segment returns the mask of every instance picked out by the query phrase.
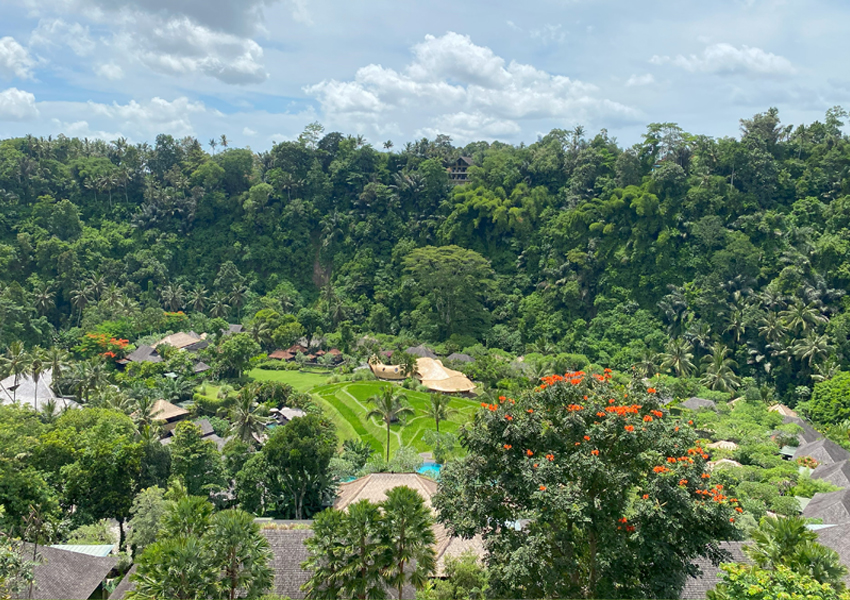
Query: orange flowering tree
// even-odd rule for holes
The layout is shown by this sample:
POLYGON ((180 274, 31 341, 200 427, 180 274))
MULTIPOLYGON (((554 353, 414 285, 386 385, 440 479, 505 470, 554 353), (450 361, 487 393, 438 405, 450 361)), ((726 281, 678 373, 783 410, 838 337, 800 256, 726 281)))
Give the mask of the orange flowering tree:
POLYGON ((88 358, 99 355, 109 359, 123 358, 126 353, 126 349, 129 344, 129 340, 113 337, 105 333, 87 333, 82 336, 80 343, 73 349, 76 353, 85 358, 88 358))
POLYGON ((714 484, 706 468, 707 455, 689 422, 674 418, 662 408, 653 390, 636 380, 625 386, 613 382, 609 371, 604 375, 586 376, 581 372, 544 378, 542 386, 516 399, 501 397, 494 403, 483 403, 473 422, 461 432, 461 442, 469 452, 464 459, 446 466, 435 502, 441 521, 458 535, 484 534, 494 593, 499 597, 552 598, 641 598, 676 597, 695 557, 723 558, 716 541, 738 538, 734 520, 741 511, 736 499, 727 497, 721 485, 714 484))

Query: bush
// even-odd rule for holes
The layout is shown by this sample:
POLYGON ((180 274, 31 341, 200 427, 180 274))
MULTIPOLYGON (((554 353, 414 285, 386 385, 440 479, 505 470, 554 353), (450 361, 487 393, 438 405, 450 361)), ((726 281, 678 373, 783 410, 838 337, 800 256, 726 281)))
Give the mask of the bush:
POLYGON ((810 399, 801 406, 802 410, 815 422, 827 424, 834 424, 850 418, 850 372, 841 371, 829 380, 817 383, 814 387, 814 391, 810 399))
POLYGON ((800 505, 796 498, 792 496, 778 496, 771 501, 769 505, 772 511, 778 514, 788 516, 795 516, 800 514, 800 505))
POLYGON ((281 370, 289 370, 289 363, 279 360, 269 359, 271 360, 265 360, 260 362, 255 365, 256 368, 264 370, 280 371, 281 370))

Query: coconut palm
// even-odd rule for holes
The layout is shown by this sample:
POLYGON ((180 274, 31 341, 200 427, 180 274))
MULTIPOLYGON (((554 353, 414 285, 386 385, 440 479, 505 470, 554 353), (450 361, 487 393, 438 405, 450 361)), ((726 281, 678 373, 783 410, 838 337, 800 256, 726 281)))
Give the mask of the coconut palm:
POLYGON ((728 392, 734 390, 741 384, 733 369, 738 365, 733 359, 728 358, 729 348, 723 344, 718 342, 711 347, 712 354, 704 357, 702 362, 706 365, 706 372, 701 381, 702 384, 713 390, 728 392))
POLYGON ((211 299, 211 308, 210 313, 212 317, 219 318, 223 318, 228 314, 230 307, 227 296, 220 292, 215 292, 211 299))
POLYGON ((389 462, 390 458, 390 446, 391 424, 403 417, 415 414, 414 409, 407 405, 407 396, 397 388, 391 385, 386 385, 379 393, 368 398, 368 402, 375 404, 375 407, 367 413, 366 418, 370 419, 377 417, 384 421, 387 431, 386 456, 386 461, 389 462))
POLYGON ((20 376, 26 373, 27 363, 27 355, 22 342, 16 340, 10 343, 10 344, 2 358, 1 364, 4 376, 14 375, 14 386, 12 390, 12 398, 14 404, 16 401, 16 392, 19 382, 20 376))
POLYGON ((256 394, 253 386, 245 386, 238 394, 230 415, 232 424, 230 433, 247 444, 252 444, 265 430, 266 425, 270 422, 270 418, 265 415, 265 408, 260 406, 255 400, 256 394))
POLYGON ((46 353, 41 347, 35 347, 27 354, 25 368, 25 373, 29 375, 32 379, 34 384, 34 410, 38 412, 38 385, 44 372, 49 369, 49 361, 46 353))
POLYGON ((660 355, 647 347, 641 354, 637 363, 635 363, 634 367, 640 377, 651 377, 658 373, 660 364, 663 360, 663 356, 660 355))
POLYGON ((384 572, 387 583, 397 589, 398 597, 402 598, 404 585, 409 583, 419 590, 426 584, 436 565, 436 560, 434 546, 436 542, 431 514, 418 492, 406 486, 401 486, 386 492, 387 499, 381 504, 384 514, 382 539, 389 565, 384 572))
POLYGON ((70 356, 68 352, 58 347, 51 347, 46 353, 46 357, 49 367, 52 372, 52 379, 55 381, 61 375, 62 371, 70 365, 70 356))
POLYGON ((793 354, 799 359, 806 362, 810 368, 818 361, 825 359, 832 353, 833 348, 827 335, 818 335, 814 332, 810 332, 805 338, 797 340, 792 347, 793 354))
POLYGON ((780 314, 786 327, 791 330, 805 332, 819 324, 828 322, 828 318, 823 315, 813 303, 804 306, 802 301, 798 300, 780 314))
POLYGON ((208 299, 207 295, 207 291, 205 287, 201 285, 199 285, 190 292, 188 296, 188 303, 192 310, 198 312, 203 312, 208 299))
POLYGON ((692 347, 684 339, 679 338, 671 340, 668 344, 667 349, 663 356, 662 368, 671 369, 675 372, 678 377, 688 377, 694 369, 692 347))
POLYGON ((221 587, 226 592, 228 600, 235 600, 238 590, 250 598, 260 597, 273 584, 274 572, 269 565, 273 557, 268 540, 260 532, 260 528, 250 513, 237 509, 227 509, 214 514, 211 519, 207 538, 213 551, 215 564, 221 565, 221 587))
POLYGON ((758 330, 760 335, 769 343, 774 344, 784 340, 786 333, 786 329, 782 319, 774 312, 769 312, 760 322, 758 330))
POLYGON ((44 315, 54 306, 54 300, 55 294, 52 289, 52 285, 43 281, 35 287, 33 291, 33 300, 34 306, 39 314, 44 315))
POLYGON ((440 421, 449 419, 447 418, 458 413, 456 409, 450 408, 450 404, 451 398, 445 395, 436 393, 430 394, 430 404, 426 410, 425 415, 435 420, 436 432, 439 433, 440 421))
POLYGON ((78 311, 78 324, 79 324, 84 309, 91 299, 90 295, 92 292, 87 288, 79 288, 71 291, 71 303, 74 309, 78 311))

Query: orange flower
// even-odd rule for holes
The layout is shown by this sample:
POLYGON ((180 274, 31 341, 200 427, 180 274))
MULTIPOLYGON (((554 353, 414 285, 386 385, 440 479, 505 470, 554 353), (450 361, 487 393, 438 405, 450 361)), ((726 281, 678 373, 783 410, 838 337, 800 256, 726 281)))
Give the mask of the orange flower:
POLYGON ((648 388, 647 391, 647 393, 653 394, 656 393, 656 389, 654 388, 648 388))
POLYGON ((499 396, 498 399, 503 402, 504 401, 506 400, 506 397, 504 396, 499 396))
POLYGON ((511 421, 513 420, 513 417, 511 415, 507 415, 505 416, 506 420, 511 421))
POLYGON ((740 507, 736 507, 735 510, 740 513, 743 513, 743 509, 740 507))
POLYGON ((603 412, 598 412, 597 411, 596 416, 600 417, 604 417, 605 415, 605 413, 603 412))
POLYGON ((591 454, 595 456, 599 456, 599 450, 597 449, 595 449, 591 451, 591 454))
POLYGON ((643 419, 644 422, 652 422, 653 420, 652 416, 646 415, 643 419))
POLYGON ((706 460, 709 458, 709 455, 705 454, 704 455, 703 453, 702 458, 706 460))
POLYGON ((667 460, 668 463, 675 463, 677 462, 675 458, 671 457, 668 457, 667 460))
POLYGON ((674 428, 674 431, 677 432, 679 431, 679 427, 678 426, 674 428))
POLYGON ((645 500, 649 499, 649 495, 647 494, 643 494, 642 498, 645 500))
POLYGON ((529 449, 527 449, 526 452, 527 456, 531 457, 535 453, 529 449))
POLYGON ((626 425, 624 428, 627 432, 631 432, 634 431, 634 427, 630 425, 626 425))
POLYGON ((657 410, 654 410, 650 412, 658 418, 662 418, 663 417, 663 413, 662 412, 657 410))
POLYGON ((669 472, 669 469, 663 466, 657 466, 652 469, 656 473, 664 473, 669 472))
POLYGON ((512 445, 508 444, 505 444, 504 447, 504 449, 509 450, 512 448, 512 445))
POLYGON ((590 436, 586 435, 584 436, 584 440, 589 441, 590 441, 590 436))
POLYGON ((710 478, 710 475, 707 473, 703 473, 701 476, 702 479, 706 479, 710 478))
POLYGON ((538 463, 536 463, 532 466, 535 468, 538 468, 538 463))
POLYGON ((682 486, 686 485, 688 482, 688 480, 686 479, 682 479, 679 481, 679 485, 682 486))
POLYGON ((611 399, 608 401, 610 405, 611 404, 612 404, 616 401, 613 399, 611 399))
POLYGON ((575 446, 579 446, 582 444, 579 442, 575 442, 575 446))
POLYGON ((546 486, 542 485, 540 485, 539 488, 540 491, 545 491, 547 489, 546 486))
POLYGON ((734 523, 735 521, 735 519, 733 518, 731 518, 729 519, 731 523, 734 523))
POLYGON ((693 425, 693 421, 691 420, 689 420, 688 423, 689 425, 693 425))
POLYGON ((547 454, 546 457, 550 462, 554 461, 554 457, 555 458, 553 454, 547 454))
POLYGON ((535 411, 533 409, 529 409, 528 408, 527 413, 531 414, 535 411))

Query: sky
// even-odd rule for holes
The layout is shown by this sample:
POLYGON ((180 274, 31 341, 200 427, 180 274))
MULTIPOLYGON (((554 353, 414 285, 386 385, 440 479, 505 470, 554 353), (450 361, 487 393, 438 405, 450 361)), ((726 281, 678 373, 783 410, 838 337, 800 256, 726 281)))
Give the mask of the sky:
POLYGON ((231 145, 266 151, 273 143, 296 138, 308 123, 319 121, 327 130, 361 135, 377 146, 390 139, 396 145, 445 133, 458 145, 478 140, 532 143, 552 129, 582 126, 590 133, 606 128, 623 146, 638 142, 648 123, 673 121, 689 132, 719 137, 739 135, 739 120, 776 106, 785 124, 811 123, 837 104, 850 109, 849 35, 850 3, 845 0, 525 0, 1 0, 0 5, 0 137, 59 135, 152 142, 158 133, 196 137, 205 143, 224 134, 231 145))

